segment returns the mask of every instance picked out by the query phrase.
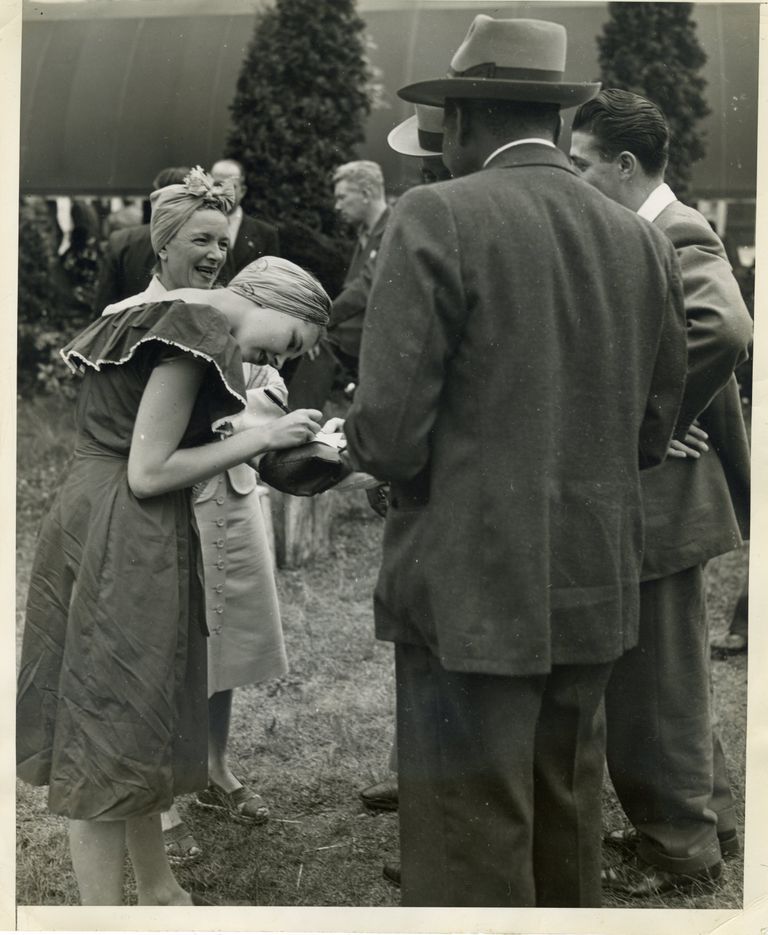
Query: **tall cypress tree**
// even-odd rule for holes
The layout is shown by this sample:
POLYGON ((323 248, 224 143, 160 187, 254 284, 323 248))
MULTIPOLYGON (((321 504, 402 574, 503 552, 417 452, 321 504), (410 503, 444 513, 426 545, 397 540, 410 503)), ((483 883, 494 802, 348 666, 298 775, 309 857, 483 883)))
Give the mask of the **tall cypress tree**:
POLYGON ((274 6, 261 12, 242 68, 231 110, 234 124, 227 143, 227 153, 245 166, 248 188, 244 209, 280 223, 294 222, 331 235, 335 230, 335 220, 329 179, 336 166, 355 157, 353 148, 364 140, 364 125, 371 108, 368 87, 370 73, 365 53, 364 22, 356 15, 354 0, 275 0, 274 6))
POLYGON ((705 155, 704 134, 698 127, 699 121, 710 112, 703 95, 706 83, 699 71, 707 60, 697 38, 691 3, 665 2, 612 2, 608 4, 609 17, 598 40, 599 61, 603 86, 631 91, 650 99, 662 109, 669 123, 671 139, 667 181, 681 199, 687 194, 693 164, 705 155))

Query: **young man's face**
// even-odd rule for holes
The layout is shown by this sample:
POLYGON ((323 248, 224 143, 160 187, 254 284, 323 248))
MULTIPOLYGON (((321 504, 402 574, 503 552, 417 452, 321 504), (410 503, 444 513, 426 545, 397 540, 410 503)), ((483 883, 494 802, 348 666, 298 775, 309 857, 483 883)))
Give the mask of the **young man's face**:
POLYGON ((621 203, 621 196, 622 192, 619 173, 619 160, 606 160, 600 153, 596 139, 592 134, 578 130, 573 132, 571 141, 570 156, 573 165, 580 173, 583 179, 610 198, 621 203))

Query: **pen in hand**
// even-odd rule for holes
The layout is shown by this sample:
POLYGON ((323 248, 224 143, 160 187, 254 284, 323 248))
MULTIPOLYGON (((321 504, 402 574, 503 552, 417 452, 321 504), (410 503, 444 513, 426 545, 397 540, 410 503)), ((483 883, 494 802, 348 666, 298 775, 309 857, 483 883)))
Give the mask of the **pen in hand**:
POLYGON ((289 414, 291 411, 283 402, 273 391, 268 388, 265 388, 264 392, 267 397, 281 409, 284 413, 289 414))

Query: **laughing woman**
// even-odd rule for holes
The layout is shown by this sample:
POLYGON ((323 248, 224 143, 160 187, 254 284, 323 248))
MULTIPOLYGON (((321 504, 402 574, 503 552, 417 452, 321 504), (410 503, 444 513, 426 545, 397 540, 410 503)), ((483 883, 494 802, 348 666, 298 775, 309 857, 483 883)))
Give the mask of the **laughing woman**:
POLYGON ((257 260, 224 290, 184 290, 183 302, 175 295, 95 321, 62 351, 65 361, 83 373, 76 414, 76 456, 42 525, 31 576, 17 700, 17 768, 20 779, 47 787, 50 811, 69 818, 70 847, 82 905, 116 905, 122 903, 124 854, 127 846, 135 872, 140 905, 188 905, 201 901, 181 888, 169 868, 159 818, 177 795, 204 790, 207 785, 205 603, 197 572, 199 549, 192 521, 190 488, 270 449, 293 446, 309 440, 318 429, 319 412, 300 410, 263 425, 244 425, 237 434, 218 440, 211 426, 243 411, 247 401, 241 361, 278 360, 314 346, 328 318, 329 300, 319 283, 297 266, 284 272, 291 298, 276 309, 260 299, 260 282, 269 265, 257 260))

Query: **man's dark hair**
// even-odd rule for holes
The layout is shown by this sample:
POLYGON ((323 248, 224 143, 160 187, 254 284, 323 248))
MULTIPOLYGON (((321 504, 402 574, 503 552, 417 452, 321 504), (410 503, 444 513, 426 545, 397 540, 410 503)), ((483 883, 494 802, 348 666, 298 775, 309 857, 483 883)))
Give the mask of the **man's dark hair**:
POLYGON ((191 171, 189 167, 168 167, 160 170, 153 181, 153 188, 156 190, 172 184, 181 184, 191 171))
POLYGON ((598 149, 605 160, 613 160, 623 151, 629 151, 637 158, 645 172, 651 175, 662 174, 667 164, 669 148, 669 129, 663 113, 654 103, 634 93, 616 89, 602 90, 596 97, 577 108, 571 130, 588 133, 594 137, 598 149))
POLYGON ((557 140, 560 123, 560 105, 546 103, 483 99, 449 99, 445 101, 446 114, 455 112, 458 106, 470 111, 473 116, 484 124, 492 135, 501 141, 515 137, 548 135, 557 140))

